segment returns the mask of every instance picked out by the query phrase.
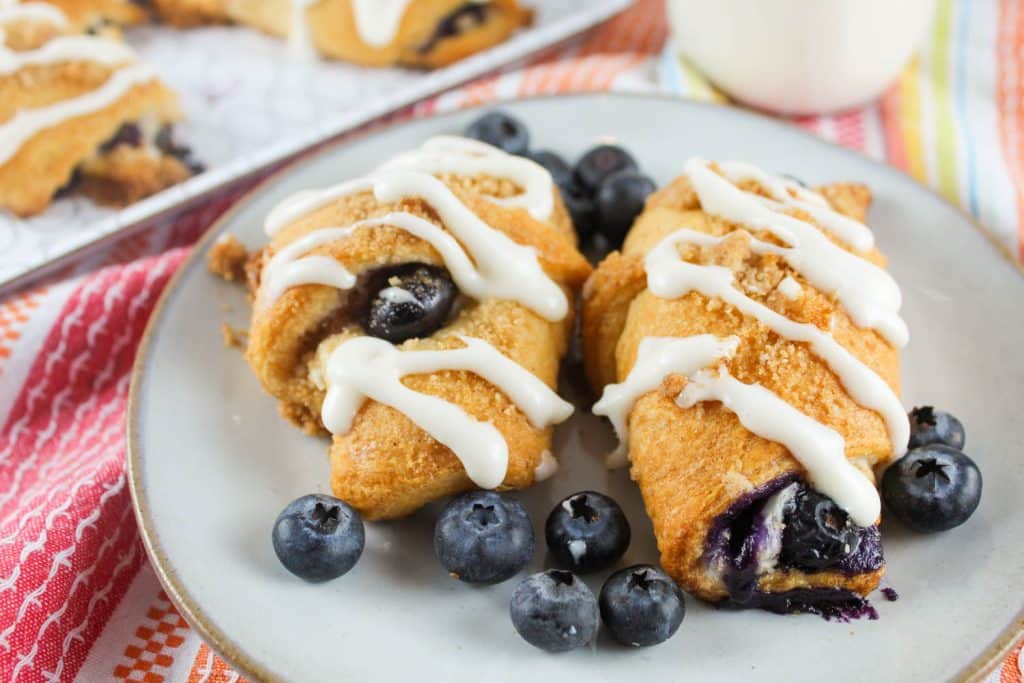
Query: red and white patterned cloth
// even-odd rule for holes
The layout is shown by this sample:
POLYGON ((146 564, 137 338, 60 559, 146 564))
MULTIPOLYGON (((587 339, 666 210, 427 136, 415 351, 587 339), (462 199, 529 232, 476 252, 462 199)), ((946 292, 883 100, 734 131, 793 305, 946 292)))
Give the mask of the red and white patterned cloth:
MULTIPOLYGON (((0 681, 237 681, 240 677, 206 647, 170 604, 147 561, 132 512, 125 474, 124 430, 130 371, 140 336, 162 289, 204 229, 256 182, 251 181, 177 217, 161 220, 137 236, 65 269, 45 284, 0 300, 0 555, 0 681)), ((662 0, 640 0, 627 14, 517 71, 505 72, 420 104, 395 116, 407 118, 499 99, 568 91, 659 88, 659 58, 665 39, 662 0)), ((1017 650, 987 679, 992 682, 1022 683, 1017 650)), ((801 123, 827 136, 842 128, 842 118, 826 117, 801 123)))

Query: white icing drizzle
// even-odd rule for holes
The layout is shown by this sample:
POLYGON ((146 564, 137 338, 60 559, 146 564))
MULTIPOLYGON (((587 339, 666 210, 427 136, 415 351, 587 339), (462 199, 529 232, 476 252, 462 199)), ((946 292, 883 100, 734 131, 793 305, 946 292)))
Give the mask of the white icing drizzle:
POLYGON ((384 47, 391 43, 397 34, 402 19, 411 0, 350 0, 357 31, 362 41, 371 47, 384 47))
POLYGON ((827 200, 822 195, 807 189, 788 179, 768 173, 753 165, 742 162, 722 162, 717 165, 724 176, 735 183, 745 180, 754 180, 773 197, 774 201, 755 195, 759 199, 767 206, 777 210, 787 208, 802 210, 812 217, 818 225, 858 251, 868 251, 873 247, 875 242, 873 233, 867 226, 832 209, 827 200))
POLYGON ((794 482, 769 497, 762 506, 760 513, 764 525, 768 532, 765 545, 757 555, 757 574, 763 574, 775 570, 782 547, 782 536, 785 525, 784 519, 786 506, 796 493, 798 489, 798 484, 794 482))
POLYGON ((427 351, 402 351, 386 341, 371 337, 357 337, 343 343, 331 353, 326 365, 327 393, 322 408, 322 419, 328 430, 335 434, 346 434, 364 401, 370 399, 399 411, 435 439, 452 450, 462 463, 470 479, 481 488, 496 488, 504 479, 508 469, 508 446, 499 430, 490 423, 476 420, 458 406, 437 397, 417 392, 404 385, 400 379, 408 375, 460 370, 473 372, 505 393, 535 427, 542 428, 564 421, 573 413, 572 405, 564 401, 541 380, 488 343, 477 338, 460 337, 466 347, 456 349, 427 351))
POLYGON ((645 338, 640 344, 636 361, 625 381, 605 387, 601 400, 594 407, 594 413, 610 417, 620 439, 620 447, 628 441, 628 414, 637 399, 660 385, 668 375, 686 375, 688 382, 675 402, 684 409, 703 401, 717 401, 736 414, 742 424, 753 433, 784 445, 806 470, 810 484, 834 500, 850 514, 854 521, 863 526, 873 524, 878 517, 880 506, 878 494, 871 482, 845 457, 845 442, 838 433, 805 415, 762 386, 745 384, 732 377, 723 364, 713 371, 707 367, 733 356, 739 342, 737 337, 721 338, 706 334, 683 338, 645 338))
POLYGON ((0 46, 0 74, 8 74, 16 72, 25 66, 53 64, 70 61, 86 61, 99 64, 114 65, 135 60, 135 52, 125 44, 107 39, 90 36, 60 36, 49 41, 37 49, 28 51, 15 51, 0 46))
POLYGON ((788 275, 780 281, 777 288, 782 295, 791 300, 798 300, 802 295, 802 288, 798 282, 791 276, 788 275))
POLYGON ((391 303, 396 304, 410 303, 422 307, 422 305, 416 297, 409 291, 396 286, 390 286, 381 290, 378 294, 381 298, 391 303))
POLYGON ((288 36, 288 44, 290 52, 295 56, 303 58, 310 58, 315 57, 317 53, 313 40, 308 17, 308 8, 320 0, 291 0, 291 15, 288 36))
POLYGON ((68 25, 67 17, 61 10, 54 6, 43 3, 31 3, 19 4, 15 2, 0 3, 0 25, 16 21, 31 21, 51 24, 62 28, 68 25))
POLYGON ((496 298, 517 301, 550 321, 559 321, 567 315, 569 303, 563 289, 543 271, 534 248, 518 244, 483 221, 461 202, 445 184, 428 173, 407 171, 387 171, 368 178, 347 182, 325 190, 301 193, 285 200, 271 211, 266 222, 266 231, 272 235, 289 223, 334 199, 361 191, 372 190, 379 201, 390 203, 409 197, 419 197, 432 206, 449 232, 422 218, 402 212, 362 221, 347 228, 333 228, 334 232, 320 240, 309 236, 293 242, 294 249, 284 249, 279 264, 268 280, 268 301, 273 302, 286 288, 300 284, 325 284, 347 288, 355 284, 341 273, 348 273, 341 264, 329 265, 322 260, 316 262, 321 265, 295 266, 306 259, 296 259, 311 248, 346 236, 357 228, 386 225, 402 229, 428 242, 437 249, 461 291, 477 300, 496 298), (296 269, 303 269, 304 275, 293 274, 296 269))
POLYGON ((261 290, 258 303, 261 309, 275 302, 288 288, 308 284, 316 284, 334 287, 340 289, 350 289, 356 284, 356 277, 341 264, 331 257, 320 255, 306 255, 310 251, 318 247, 349 236, 355 228, 325 228, 308 234, 285 246, 273 256, 263 269, 261 279, 265 284, 261 290))
POLYGON ((731 358, 735 353, 740 340, 736 337, 721 339, 709 334, 691 336, 685 340, 669 337, 648 337, 643 339, 638 348, 636 361, 628 376, 622 383, 605 385, 601 398, 593 407, 593 413, 608 417, 619 439, 618 447, 606 458, 606 465, 613 468, 625 466, 628 462, 628 416, 637 398, 658 388, 667 376, 673 374, 690 375, 723 359, 731 358))
POLYGON ((88 93, 44 107, 20 111, 12 118, 0 125, 0 165, 4 164, 14 156, 25 142, 41 131, 71 118, 96 112, 111 104, 128 92, 132 87, 155 78, 155 73, 150 67, 140 64, 133 64, 114 72, 102 86, 88 93))
POLYGON ((558 471, 559 464, 556 458, 552 455, 550 451, 546 450, 542 452, 540 460, 534 471, 534 482, 537 483, 544 481, 552 477, 558 471))
MULTIPOLYGON (((702 211, 740 225, 767 230, 790 246, 786 260, 813 285, 824 292, 834 293, 857 326, 876 330, 895 346, 902 347, 907 343, 909 336, 906 325, 899 315, 902 298, 899 288, 887 272, 856 254, 847 251, 828 239, 816 226, 780 212, 786 203, 775 202, 737 188, 731 180, 712 171, 704 160, 692 159, 686 163, 686 172, 700 200, 702 211)), ((724 164, 723 168, 737 178, 750 178, 760 181, 785 183, 746 165, 724 164)), ((790 200, 789 205, 799 201, 801 208, 811 207, 822 217, 830 210, 805 200, 790 200)), ((836 228, 838 222, 827 217, 823 229, 836 228)), ((772 193, 781 192, 767 187, 772 193)))
MULTIPOLYGON (((389 45, 396 37, 403 18, 411 0, 350 0, 357 32, 363 42, 372 47, 380 48, 389 45)), ((475 4, 487 4, 491 0, 469 0, 475 4)))
POLYGON ((677 400, 679 407, 688 408, 702 401, 717 401, 734 413, 747 429, 758 436, 782 444, 803 466, 807 473, 808 482, 818 491, 828 496, 849 513, 852 520, 860 526, 870 526, 877 520, 880 512, 880 498, 872 482, 845 457, 845 441, 839 433, 804 414, 761 385, 741 383, 723 369, 717 374, 703 370, 692 376, 677 400))
POLYGON ((482 142, 457 136, 435 136, 427 140, 416 150, 399 155, 381 165, 380 170, 414 170, 433 174, 448 173, 470 176, 481 174, 510 180, 523 190, 520 194, 505 198, 488 197, 492 202, 505 206, 523 207, 537 220, 549 220, 554 207, 553 190, 553 179, 547 170, 530 159, 511 155, 497 148, 482 142))
POLYGON ((895 457, 900 457, 905 451, 909 436, 909 422, 899 398, 882 378, 843 347, 828 333, 809 323, 799 323, 791 320, 749 297, 734 286, 733 271, 721 266, 692 264, 680 259, 676 245, 690 241, 692 231, 682 230, 669 235, 646 255, 645 262, 649 291, 662 298, 675 299, 695 290, 710 298, 719 298, 789 340, 808 344, 812 351, 827 364, 838 377, 850 396, 860 405, 878 412, 887 425, 895 457))

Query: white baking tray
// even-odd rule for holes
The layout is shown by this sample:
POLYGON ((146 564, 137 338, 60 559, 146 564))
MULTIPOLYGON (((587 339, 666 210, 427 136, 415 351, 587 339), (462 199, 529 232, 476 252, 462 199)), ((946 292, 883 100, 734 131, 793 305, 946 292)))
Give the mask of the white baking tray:
POLYGON ((207 193, 372 119, 452 87, 570 37, 606 19, 626 7, 630 0, 533 0, 537 13, 534 25, 500 45, 440 70, 369 69, 344 63, 295 58, 283 42, 242 27, 212 27, 184 30, 155 26, 131 29, 126 38, 179 94, 187 118, 178 135, 209 168, 205 173, 120 211, 103 209, 82 198, 61 199, 42 215, 22 220, 0 211, 0 288, 8 289, 114 235, 134 229, 207 193))

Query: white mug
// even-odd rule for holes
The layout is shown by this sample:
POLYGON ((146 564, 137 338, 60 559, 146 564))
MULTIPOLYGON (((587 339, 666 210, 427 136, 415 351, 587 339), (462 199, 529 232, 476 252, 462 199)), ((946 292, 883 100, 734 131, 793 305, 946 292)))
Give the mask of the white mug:
POLYGON ((813 114, 849 108, 866 102, 881 94, 911 58, 929 26, 934 12, 935 0, 668 0, 668 16, 677 49, 727 95, 752 106, 782 113, 813 114))

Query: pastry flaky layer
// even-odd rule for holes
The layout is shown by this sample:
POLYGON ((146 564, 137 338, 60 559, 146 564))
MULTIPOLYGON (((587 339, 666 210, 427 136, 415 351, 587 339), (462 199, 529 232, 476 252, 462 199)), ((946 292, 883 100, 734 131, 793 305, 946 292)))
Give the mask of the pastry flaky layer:
POLYGON ((0 47, 7 67, 0 71, 0 206, 22 216, 40 213, 60 191, 76 189, 105 204, 125 205, 188 178, 193 173, 183 156, 172 147, 169 127, 180 118, 176 95, 114 35, 77 35, 84 22, 98 21, 108 13, 130 19, 127 10, 118 3, 36 4, 23 6, 47 9, 23 15, 20 4, 0 9, 0 16, 13 19, 3 26, 7 43, 0 47), (59 7, 67 4, 71 13, 66 15, 59 7))
MULTIPOLYGON (((293 42, 303 41, 322 55, 369 66, 399 65, 424 68, 441 67, 502 42, 518 29, 531 24, 532 11, 521 6, 517 0, 491 0, 487 2, 460 0, 420 0, 405 3, 390 1, 385 4, 401 7, 397 18, 383 31, 374 31, 369 21, 359 21, 354 0, 322 0, 306 3, 295 0, 154 0, 153 4, 161 18, 170 23, 188 25, 217 22, 235 22, 255 27, 273 35, 292 38, 293 42), (298 41, 293 33, 303 36, 298 41)), ((391 22, 387 16, 394 8, 365 2, 363 12, 380 17, 379 21, 391 22)))
MULTIPOLYGON (((834 296, 823 293, 763 242, 785 246, 767 231, 731 223, 705 212, 690 180, 684 175, 650 197, 620 252, 612 253, 599 265, 583 290, 582 332, 587 376, 598 393, 607 385, 624 381, 637 361, 639 345, 647 337, 689 337, 706 334, 739 338, 734 356, 721 362, 740 383, 761 385, 805 415, 839 433, 845 440, 845 456, 873 481, 872 468, 892 458, 893 448, 883 416, 854 402, 837 375, 807 344, 791 341, 721 299, 692 290, 676 298, 662 298, 649 291, 644 258, 658 243, 682 228, 725 239, 678 245, 680 259, 693 264, 722 266, 733 273, 733 288, 792 321, 810 324, 830 334, 845 349, 898 390, 898 350, 876 331, 856 326, 834 296), (764 241, 755 246, 752 236, 764 241)), ((676 402, 689 380, 677 374, 667 376, 658 388, 639 397, 628 414, 628 446, 632 478, 637 482, 653 523, 664 569, 689 591, 710 601, 729 601, 733 585, 714 566, 712 539, 738 512, 737 501, 762 499, 781 485, 807 475, 800 463, 782 444, 756 435, 742 424, 736 413, 717 401, 704 401, 685 408, 676 402)), ((791 608, 806 604, 804 589, 837 589, 863 595, 875 588, 883 571, 879 552, 876 560, 854 570, 831 569, 811 572, 776 567, 759 575, 752 590, 758 594, 795 596, 791 608)), ((861 221, 870 205, 870 191, 859 184, 838 184, 819 189, 835 211, 861 221)), ((745 179, 736 186, 767 197, 769 192, 755 181, 745 179)), ((884 265, 884 257, 874 248, 859 254, 875 264, 884 265)), ((787 213, 813 223, 812 218, 796 209, 787 213)), ((853 248, 829 237, 850 252, 853 248)))
MULTIPOLYGON (((369 189, 337 198, 285 225, 262 251, 249 259, 250 286, 255 286, 254 311, 246 352, 248 363, 267 391, 280 401, 282 415, 311 433, 326 433, 321 413, 327 387, 326 366, 331 353, 344 343, 365 334, 362 322, 366 301, 364 281, 382 267, 416 262, 445 267, 445 259, 430 243, 405 230, 386 224, 360 227, 341 238, 313 248, 306 256, 325 256, 343 265, 357 280, 352 288, 307 284, 291 287, 273 299, 266 265, 288 245, 330 226, 350 226, 364 220, 404 211, 452 233, 437 211, 425 200, 413 195, 392 203, 379 201, 369 189)), ((475 487, 455 454, 397 409, 366 399, 346 432, 334 434, 330 454, 333 492, 371 519, 392 518, 408 514, 433 499, 475 487)), ((450 319, 429 337, 412 339, 396 346, 400 352, 463 348, 462 336, 484 341, 553 389, 572 329, 572 313, 554 322, 515 301, 498 298, 472 299, 462 294, 450 319)), ((576 249, 570 221, 553 186, 555 206, 551 220, 539 221, 524 209, 502 206, 485 197, 506 197, 517 190, 509 181, 482 176, 439 175, 457 199, 487 225, 521 245, 535 248, 540 266, 570 301, 591 270, 576 249)), ((517 489, 531 485, 545 452, 550 449, 551 427, 537 428, 505 393, 476 374, 461 369, 407 375, 401 382, 415 391, 440 398, 463 409, 471 418, 494 425, 508 445, 508 470, 500 488, 517 489)))

